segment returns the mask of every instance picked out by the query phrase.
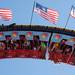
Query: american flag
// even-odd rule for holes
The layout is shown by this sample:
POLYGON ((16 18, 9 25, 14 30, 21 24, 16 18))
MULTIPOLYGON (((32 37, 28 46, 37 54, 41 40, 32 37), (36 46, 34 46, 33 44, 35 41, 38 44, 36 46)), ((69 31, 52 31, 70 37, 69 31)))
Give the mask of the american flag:
POLYGON ((12 19, 12 11, 9 9, 4 8, 0 8, 0 19, 2 19, 8 21, 12 19))
POLYGON ((35 12, 42 17, 50 22, 54 23, 54 24, 58 21, 59 13, 55 10, 48 8, 45 7, 37 3, 36 4, 34 9, 34 13, 35 12))
POLYGON ((73 5, 70 13, 73 18, 75 18, 75 7, 73 5))

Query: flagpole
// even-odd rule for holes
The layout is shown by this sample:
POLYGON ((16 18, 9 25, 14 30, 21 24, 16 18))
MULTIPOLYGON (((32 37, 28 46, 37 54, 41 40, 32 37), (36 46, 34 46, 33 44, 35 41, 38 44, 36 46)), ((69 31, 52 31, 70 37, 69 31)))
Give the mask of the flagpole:
POLYGON ((70 18, 70 14, 73 7, 73 6, 72 4, 71 8, 67 21, 65 26, 64 28, 65 30, 67 26, 70 18))
POLYGON ((33 16, 35 4, 35 0, 34 0, 33 9, 32 7, 32 12, 30 20, 30 26, 32 23, 33 16))
POLYGON ((64 28, 66 29, 67 26, 70 18, 70 14, 69 14, 66 24, 64 28))

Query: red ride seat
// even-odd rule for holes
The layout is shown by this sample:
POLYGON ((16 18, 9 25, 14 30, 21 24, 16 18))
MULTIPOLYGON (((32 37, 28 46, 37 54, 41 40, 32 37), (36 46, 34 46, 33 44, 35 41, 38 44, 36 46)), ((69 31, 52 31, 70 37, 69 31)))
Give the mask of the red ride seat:
POLYGON ((4 50, 0 50, 0 59, 3 58, 5 58, 5 51, 4 50))
POLYGON ((5 57, 8 58, 15 58, 16 56, 16 50, 6 50, 5 53, 5 57))

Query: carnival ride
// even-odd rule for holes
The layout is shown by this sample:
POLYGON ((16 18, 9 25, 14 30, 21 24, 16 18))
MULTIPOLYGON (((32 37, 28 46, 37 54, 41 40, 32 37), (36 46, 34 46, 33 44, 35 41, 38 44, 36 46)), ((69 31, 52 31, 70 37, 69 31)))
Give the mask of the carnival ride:
POLYGON ((17 25, 14 23, 8 26, 3 26, 5 25, 0 26, 0 59, 9 58, 29 58, 42 59, 46 60, 47 59, 53 61, 55 62, 53 63, 65 63, 73 65, 75 65, 75 31, 62 28, 50 27, 46 26, 32 25, 17 25))

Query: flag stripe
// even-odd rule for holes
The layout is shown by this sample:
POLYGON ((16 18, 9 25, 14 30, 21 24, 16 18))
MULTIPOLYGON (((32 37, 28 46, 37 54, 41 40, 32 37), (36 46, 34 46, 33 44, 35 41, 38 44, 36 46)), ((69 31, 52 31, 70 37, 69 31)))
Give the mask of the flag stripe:
POLYGON ((10 9, 2 8, 0 8, 0 19, 9 20, 13 19, 12 18, 12 13, 10 9))
POLYGON ((39 15, 47 19, 48 20, 49 20, 48 17, 47 13, 41 10, 41 15, 39 15))
POLYGON ((49 21, 56 22, 57 22, 58 18, 56 14, 50 13, 48 11, 48 14, 45 12, 41 10, 41 16, 49 21))

